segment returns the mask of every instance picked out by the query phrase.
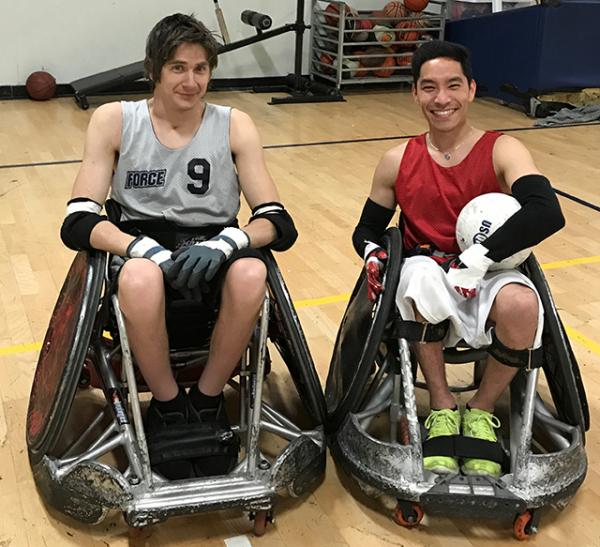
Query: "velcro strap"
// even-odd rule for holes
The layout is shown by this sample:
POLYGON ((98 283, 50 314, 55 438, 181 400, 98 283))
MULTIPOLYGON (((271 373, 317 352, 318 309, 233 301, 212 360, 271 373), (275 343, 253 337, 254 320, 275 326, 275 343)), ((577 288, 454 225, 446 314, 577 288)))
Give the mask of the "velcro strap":
POLYGON ((495 328, 492 331, 492 343, 487 349, 488 353, 498 361, 505 365, 517 368, 524 368, 529 371, 542 365, 543 350, 541 347, 536 349, 513 349, 506 346, 497 338, 495 328))
POLYGON ((78 212, 86 212, 95 214, 99 214, 102 210, 102 206, 98 203, 88 198, 74 198, 67 203, 66 216, 78 212))
POLYGON ((423 343, 430 342, 435 342, 443 340, 447 332, 449 324, 448 319, 438 324, 434 324, 426 322, 419 322, 400 319, 395 319, 393 326, 392 335, 397 338, 403 338, 410 342, 419 342, 423 343))
POLYGON ((472 458, 488 460, 502 464, 504 460, 504 452, 501 446, 498 442, 491 441, 460 435, 455 442, 455 456, 459 458, 472 458))
POLYGON ((237 453, 240 443, 239 436, 229 429, 221 427, 213 423, 198 423, 186 424, 165 427, 153 435, 148 442, 148 448, 151 464, 157 465, 171 461, 199 458, 210 456, 223 456, 237 453))
POLYGON ((454 435, 450 436, 440 436, 425 440, 423 443, 423 456, 444 456, 460 458, 470 458, 483 459, 502 464, 505 459, 505 455, 501 445, 497 442, 489 441, 461 435, 454 435))
POLYGON ((276 213, 281 213, 284 209, 283 205, 278 202, 269 202, 260 205, 256 207, 252 210, 252 218, 259 218, 265 215, 276 213))
POLYGON ((230 227, 226 227, 220 232, 219 237, 225 238, 229 241, 233 242, 235 246, 238 250, 248 247, 250 243, 250 239, 247 233, 242 230, 238 228, 230 227))
POLYGON ((133 240, 129 245, 126 251, 127 255, 132 258, 147 258, 165 248, 161 246, 151 238, 142 235, 133 240))
POLYGON ((460 437, 457 435, 452 435, 448 436, 439 436, 423 441, 423 457, 434 456, 445 456, 454 457, 456 449, 455 446, 455 441, 460 437))

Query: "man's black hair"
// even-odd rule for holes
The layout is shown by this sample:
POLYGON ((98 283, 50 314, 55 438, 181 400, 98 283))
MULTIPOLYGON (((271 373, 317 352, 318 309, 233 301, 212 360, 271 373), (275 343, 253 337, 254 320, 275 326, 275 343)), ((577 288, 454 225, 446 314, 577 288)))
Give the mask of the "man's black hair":
POLYGON ((144 62, 145 73, 154 83, 159 82, 162 68, 172 57, 177 47, 183 43, 198 44, 206 50, 207 58, 211 71, 217 66, 217 58, 218 44, 212 32, 201 22, 192 15, 178 13, 168 16, 159 21, 148 34, 146 45, 146 56, 144 62))
POLYGON ((448 58, 456 61, 460 63, 464 74, 470 84, 473 79, 473 74, 470 59, 470 54, 468 49, 462 45, 446 41, 435 40, 422 44, 414 53, 411 64, 413 79, 413 83, 416 85, 419 78, 422 65, 428 61, 439 58, 448 58))

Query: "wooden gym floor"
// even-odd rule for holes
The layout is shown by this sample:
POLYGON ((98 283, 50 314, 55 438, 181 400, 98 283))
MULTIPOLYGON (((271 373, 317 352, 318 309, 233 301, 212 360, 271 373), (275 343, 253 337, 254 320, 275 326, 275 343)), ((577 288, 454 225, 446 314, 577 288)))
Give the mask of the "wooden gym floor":
MULTIPOLYGON (((127 529, 118 513, 93 528, 77 524, 44 507, 36 491, 28 466, 24 426, 30 386, 41 340, 73 253, 61 245, 58 232, 81 156, 85 130, 91 111, 80 111, 71 99, 55 99, 49 102, 0 101, 0 397, 0 546, 125 545, 128 541, 127 529)), ((267 162, 284 201, 294 217, 301 236, 293 249, 277 258, 297 307, 322 382, 326 378, 332 345, 348 296, 362 264, 352 249, 350 237, 370 187, 372 171, 383 152, 406 137, 423 131, 425 125, 408 92, 348 93, 344 103, 268 106, 269 95, 231 92, 210 95, 209 100, 243 109, 252 115, 260 130, 266 150, 267 162)), ((532 121, 524 115, 491 102, 478 100, 472 107, 472 121, 477 127, 507 129, 529 147, 538 165, 561 194, 560 200, 567 220, 566 228, 536 249, 576 353, 587 388, 593 426, 587 438, 589 465, 588 477, 571 504, 563 512, 546 511, 532 545, 600 545, 600 519, 597 510, 600 499, 600 438, 596 425, 600 417, 600 375, 594 368, 600 364, 600 201, 600 125, 532 130, 532 121)), ((314 493, 298 500, 285 500, 276 507, 276 522, 262 538, 253 538, 247 517, 237 510, 169 520, 153 528, 140 542, 152 545, 234 545, 230 538, 247 534, 248 541, 257 546, 437 546, 504 545, 512 541, 510 527, 494 522, 426 517, 418 530, 406 530, 393 523, 383 505, 358 493, 329 459, 326 479, 314 493)), ((286 370, 277 367, 267 381, 290 391, 286 370)), ((244 207, 240 217, 244 222, 249 213, 244 207)))

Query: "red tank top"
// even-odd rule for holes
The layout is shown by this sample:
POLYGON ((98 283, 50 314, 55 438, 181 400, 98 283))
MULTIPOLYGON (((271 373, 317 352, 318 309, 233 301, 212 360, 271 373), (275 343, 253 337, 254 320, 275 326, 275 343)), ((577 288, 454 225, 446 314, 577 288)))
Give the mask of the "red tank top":
POLYGON ((400 207, 404 226, 404 248, 409 250, 420 244, 433 244, 436 249, 448 253, 460 253, 455 237, 455 226, 458 215, 466 203, 480 194, 501 191, 493 166, 493 145, 501 133, 489 131, 484 133, 466 157, 458 165, 446 168, 436 163, 429 154, 424 134, 409 140, 400 165, 395 185, 396 200, 400 207))

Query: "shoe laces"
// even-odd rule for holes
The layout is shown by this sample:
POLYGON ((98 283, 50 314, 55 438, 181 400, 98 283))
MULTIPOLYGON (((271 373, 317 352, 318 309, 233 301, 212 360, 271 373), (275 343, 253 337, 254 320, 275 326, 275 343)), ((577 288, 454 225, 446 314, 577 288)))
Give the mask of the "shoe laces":
POLYGON ((454 435, 459 434, 459 421, 460 419, 456 410, 448 409, 442 409, 440 410, 432 410, 425 422, 425 427, 428 431, 428 438, 440 436, 454 435))
POLYGON ((465 435, 484 440, 496 442, 497 438, 494 429, 500 428, 501 422, 496 416, 489 412, 476 409, 471 409, 465 417, 464 423, 465 435))

